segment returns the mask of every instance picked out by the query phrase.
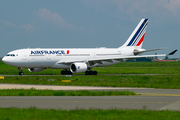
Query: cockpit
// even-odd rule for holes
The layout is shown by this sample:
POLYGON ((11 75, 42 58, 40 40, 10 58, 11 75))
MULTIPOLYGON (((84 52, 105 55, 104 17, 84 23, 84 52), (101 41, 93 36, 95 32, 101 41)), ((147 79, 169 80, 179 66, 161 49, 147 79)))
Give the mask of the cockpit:
POLYGON ((8 54, 5 56, 10 56, 15 57, 15 54, 8 54))

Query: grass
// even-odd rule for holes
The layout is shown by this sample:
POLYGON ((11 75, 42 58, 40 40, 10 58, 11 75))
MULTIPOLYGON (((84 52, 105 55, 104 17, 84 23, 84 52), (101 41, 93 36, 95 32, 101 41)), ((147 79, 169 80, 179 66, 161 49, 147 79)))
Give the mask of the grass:
POLYGON ((26 109, 14 108, 0 108, 0 115, 2 120, 17 120, 21 119, 32 120, 46 120, 44 119, 50 120, 48 119, 55 120, 60 120, 58 119, 65 120, 108 120, 112 119, 125 120, 169 120, 179 120, 180 116, 180 115, 178 111, 159 111, 147 110, 141 109, 143 110, 126 110, 110 109, 108 110, 96 109, 82 110, 78 109, 74 110, 61 110, 49 109, 51 110, 45 109, 38 109, 34 107, 26 109))
MULTIPOLYGON (((93 68, 93 70, 97 70, 98 72, 98 74, 180 74, 180 62, 124 62, 111 66, 105 67, 101 67, 93 68)), ((25 75, 60 75, 61 71, 60 69, 46 69, 40 72, 29 72, 28 69, 24 69, 23 71, 25 75)), ((1 61, 0 62, 0 67, 1 65, 0 74, 3 75, 18 75, 19 71, 16 67, 12 67, 5 64, 1 61)), ((77 73, 80 74, 85 74, 83 73, 77 73)))
POLYGON ((115 87, 138 87, 157 88, 177 89, 179 89, 180 87, 180 76, 178 75, 109 75, 99 75, 95 76, 74 76, 70 77, 62 76, 14 76, 6 76, 5 79, 0 79, 0 83, 7 83, 26 84, 31 84, 50 85, 63 85, 82 86, 96 86, 115 87), (71 80, 71 82, 69 83, 65 83, 61 81, 63 80, 71 80))
POLYGON ((136 93, 135 92, 127 91, 91 91, 83 90, 75 91, 71 91, 55 90, 57 91, 53 90, 37 90, 33 88, 29 89, 1 89, 0 92, 0 96, 115 96, 132 95, 136 95, 136 93))
MULTIPOLYGON (((180 87, 180 62, 122 62, 122 63, 111 66, 105 67, 94 68, 94 70, 97 70, 100 74, 96 76, 90 76, 74 75, 71 77, 61 76, 6 76, 4 80, 0 78, 0 83, 8 83, 27 84, 31 84, 52 85, 68 85, 89 86, 101 86, 122 87, 139 87, 156 88, 160 88, 179 89, 180 87), (127 74, 157 74, 155 75, 125 75, 127 74), (63 83, 62 80, 70 80, 73 82, 69 83, 63 83), (102 74, 118 74, 116 75, 100 75, 102 74), (117 75, 119 74, 124 74, 122 75, 117 75)), ((0 62, 0 74, 15 75, 18 73, 18 69, 7 65, 2 62, 0 62)), ((28 71, 25 69, 24 71, 25 75, 29 74, 32 75, 60 75, 60 70, 58 69, 47 69, 41 72, 36 72, 32 73, 28 71)))

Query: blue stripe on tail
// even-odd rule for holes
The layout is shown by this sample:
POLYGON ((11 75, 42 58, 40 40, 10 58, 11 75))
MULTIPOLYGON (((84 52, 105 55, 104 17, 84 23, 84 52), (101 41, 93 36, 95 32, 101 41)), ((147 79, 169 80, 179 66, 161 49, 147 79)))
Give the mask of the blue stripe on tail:
POLYGON ((141 40, 138 38, 144 34, 143 30, 144 32, 144 29, 146 29, 148 23, 146 23, 146 24, 142 29, 135 40, 134 41, 131 45, 132 46, 134 46, 136 44, 137 40, 141 40))

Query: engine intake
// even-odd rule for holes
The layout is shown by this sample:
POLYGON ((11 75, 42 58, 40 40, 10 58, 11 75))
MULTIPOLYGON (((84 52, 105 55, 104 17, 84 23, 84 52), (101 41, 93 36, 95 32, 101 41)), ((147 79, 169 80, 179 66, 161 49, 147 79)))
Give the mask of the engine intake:
POLYGON ((85 63, 72 63, 70 66, 70 70, 72 73, 76 73, 85 72, 87 69, 87 64, 85 63))

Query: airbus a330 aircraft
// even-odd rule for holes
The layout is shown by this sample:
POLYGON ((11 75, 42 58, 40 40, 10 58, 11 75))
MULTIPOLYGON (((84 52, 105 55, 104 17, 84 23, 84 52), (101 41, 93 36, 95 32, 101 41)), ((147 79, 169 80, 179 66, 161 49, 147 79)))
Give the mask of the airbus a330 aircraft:
POLYGON ((148 19, 142 19, 139 23, 126 42, 121 47, 117 48, 105 48, 83 49, 79 49, 57 48, 47 48, 39 49, 41 48, 32 49, 26 48, 28 49, 21 49, 10 52, 2 59, 4 63, 8 64, 8 65, 16 67, 20 70, 19 75, 23 75, 22 69, 27 67, 30 72, 35 72, 42 71, 47 68, 64 69, 61 72, 62 75, 66 75, 76 73, 85 72, 86 75, 97 75, 97 71, 92 71, 92 68, 95 67, 103 66, 107 66, 119 63, 129 59, 139 58, 146 57, 163 56, 170 55, 174 54, 177 50, 174 51, 169 54, 151 55, 138 55, 144 52, 152 51, 156 50, 160 50, 161 49, 156 49, 148 50, 142 49, 142 46, 147 26, 148 22, 148 19))

